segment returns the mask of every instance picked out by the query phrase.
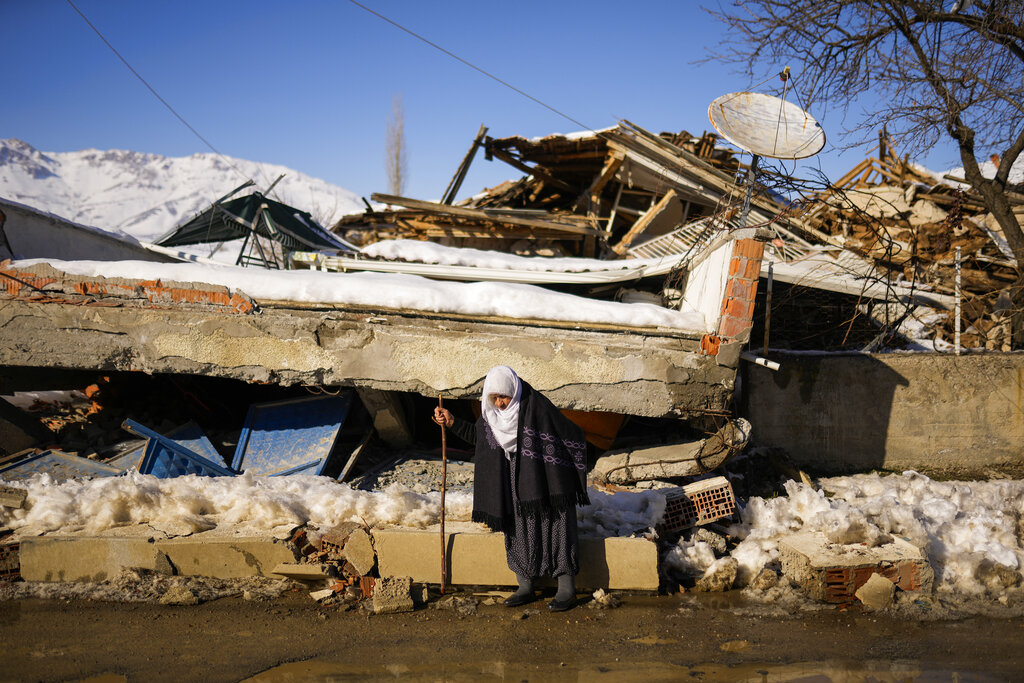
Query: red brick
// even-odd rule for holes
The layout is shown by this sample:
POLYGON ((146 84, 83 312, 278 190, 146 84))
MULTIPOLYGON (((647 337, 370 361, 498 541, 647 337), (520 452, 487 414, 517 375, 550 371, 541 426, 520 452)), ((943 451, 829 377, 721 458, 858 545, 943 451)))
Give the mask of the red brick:
POLYGON ((727 297, 749 301, 754 300, 757 290, 757 281, 749 280, 736 277, 731 277, 728 282, 726 292, 727 297))
POLYGON ((746 264, 743 276, 748 279, 754 280, 759 278, 761 265, 760 260, 748 260, 746 264))
POLYGON ((751 239, 745 239, 743 240, 737 240, 734 249, 734 255, 760 260, 763 256, 765 243, 763 242, 751 239))
POLYGON ((752 326, 750 320, 743 320, 728 316, 723 316, 720 322, 719 329, 719 336, 726 338, 734 338, 743 332, 747 330, 752 326))
POLYGON ((701 352, 705 355, 717 355, 721 341, 718 336, 705 334, 701 340, 701 352))
POLYGON ((735 276, 745 270, 746 264, 746 259, 734 256, 730 262, 729 276, 735 276))

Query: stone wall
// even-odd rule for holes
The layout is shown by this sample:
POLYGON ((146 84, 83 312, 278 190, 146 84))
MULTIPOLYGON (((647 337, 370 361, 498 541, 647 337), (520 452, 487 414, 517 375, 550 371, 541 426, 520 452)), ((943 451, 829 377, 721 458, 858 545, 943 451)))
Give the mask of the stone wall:
POLYGON ((1018 467, 1024 465, 1024 354, 951 355, 924 353, 904 354, 771 355, 782 364, 779 372, 745 362, 741 370, 741 411, 752 423, 755 445, 783 448, 798 466, 817 472, 848 472, 879 468, 895 470, 909 469, 981 472, 990 467, 1018 467))

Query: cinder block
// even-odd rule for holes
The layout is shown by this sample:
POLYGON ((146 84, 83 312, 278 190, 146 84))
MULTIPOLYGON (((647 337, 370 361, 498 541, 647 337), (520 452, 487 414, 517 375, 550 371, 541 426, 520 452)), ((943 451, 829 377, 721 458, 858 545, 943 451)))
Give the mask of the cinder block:
POLYGON ((894 537, 891 543, 873 547, 858 544, 844 545, 830 543, 821 531, 790 536, 780 541, 779 548, 783 573, 813 598, 824 602, 845 603, 854 601, 856 592, 875 573, 892 581, 899 589, 909 592, 932 592, 934 573, 923 551, 902 538, 894 537))
MULTIPOLYGON (((658 589, 658 562, 656 545, 646 539, 630 538, 613 538, 601 539, 582 537, 580 541, 580 573, 577 577, 577 586, 590 589, 653 590, 658 589)), ((516 585, 515 575, 507 566, 503 533, 453 533, 446 535, 448 582, 453 585, 516 585)), ((380 576, 410 576, 414 582, 440 583, 440 541, 438 532, 390 529, 373 531, 380 576)))

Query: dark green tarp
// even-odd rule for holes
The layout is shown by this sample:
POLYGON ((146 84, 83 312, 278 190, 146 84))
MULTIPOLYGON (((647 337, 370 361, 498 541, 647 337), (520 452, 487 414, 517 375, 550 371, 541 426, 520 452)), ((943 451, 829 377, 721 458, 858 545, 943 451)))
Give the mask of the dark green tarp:
POLYGON ((214 204, 155 243, 165 247, 171 247, 230 241, 245 237, 253 230, 262 237, 278 242, 291 251, 319 250, 342 251, 352 251, 352 247, 319 225, 308 213, 266 197, 257 191, 250 195, 214 204))

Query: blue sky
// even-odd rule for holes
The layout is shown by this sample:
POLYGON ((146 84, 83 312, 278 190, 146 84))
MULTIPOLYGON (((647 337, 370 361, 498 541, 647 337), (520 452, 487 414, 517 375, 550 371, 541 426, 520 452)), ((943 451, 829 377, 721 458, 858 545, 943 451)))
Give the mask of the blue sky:
MULTIPOLYGON (((182 116, 223 154, 288 166, 364 195, 388 190, 383 164, 386 126, 395 94, 404 101, 409 173, 405 195, 422 198, 439 198, 481 123, 495 136, 538 136, 582 128, 346 1, 310 1, 72 0, 110 42, 182 116)), ((617 2, 533 2, 362 0, 368 6, 594 129, 626 118, 653 131, 685 129, 696 135, 710 128, 706 107, 715 96, 751 85, 724 65, 698 62, 721 37, 723 28, 691 1, 617 2)), ((5 27, 5 56, 0 65, 5 102, 0 137, 17 137, 44 151, 62 152, 89 148, 130 150, 176 156, 210 151, 143 86, 64 0, 0 0, 0 19, 5 27)), ((460 197, 520 174, 499 161, 489 162, 477 157, 460 197)), ((837 154, 829 145, 821 156, 800 165, 818 165, 834 178, 863 158, 865 151, 837 154)), ((814 111, 832 141, 841 142, 839 113, 814 111)), ((936 169, 959 165, 951 149, 941 149, 923 160, 936 169)))

